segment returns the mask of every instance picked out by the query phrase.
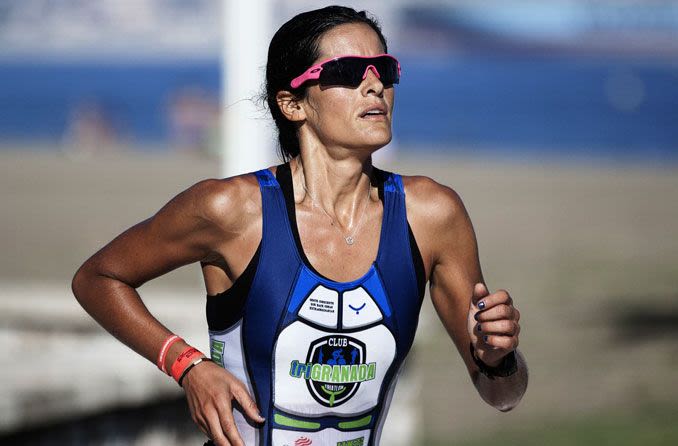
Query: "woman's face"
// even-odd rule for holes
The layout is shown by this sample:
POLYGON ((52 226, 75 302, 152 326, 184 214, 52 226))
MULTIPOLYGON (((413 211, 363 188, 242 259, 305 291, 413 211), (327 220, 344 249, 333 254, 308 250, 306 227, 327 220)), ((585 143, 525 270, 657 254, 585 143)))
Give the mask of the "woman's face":
MULTIPOLYGON (((307 96, 302 102, 307 117, 299 132, 303 142, 306 136, 314 137, 326 147, 336 147, 367 150, 371 153, 390 142, 391 138, 391 123, 394 98, 394 89, 392 85, 386 88, 372 70, 368 70, 368 75, 358 87, 354 88, 337 86, 323 87, 317 84, 309 86, 307 96), (374 115, 364 115, 369 110, 376 107, 383 108, 386 114, 374 115)), ((337 26, 324 34, 320 41, 320 54, 314 64, 336 56, 347 55, 374 56, 385 52, 378 35, 367 24, 352 23, 337 26)))

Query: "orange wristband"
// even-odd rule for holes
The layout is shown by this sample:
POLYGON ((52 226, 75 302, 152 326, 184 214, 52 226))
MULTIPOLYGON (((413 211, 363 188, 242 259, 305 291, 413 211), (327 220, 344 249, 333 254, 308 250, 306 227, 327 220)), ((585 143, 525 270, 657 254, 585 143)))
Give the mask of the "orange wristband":
POLYGON ((185 369, 192 365, 193 361, 205 356, 203 353, 193 347, 189 346, 179 355, 171 367, 171 374, 174 379, 179 382, 185 369))

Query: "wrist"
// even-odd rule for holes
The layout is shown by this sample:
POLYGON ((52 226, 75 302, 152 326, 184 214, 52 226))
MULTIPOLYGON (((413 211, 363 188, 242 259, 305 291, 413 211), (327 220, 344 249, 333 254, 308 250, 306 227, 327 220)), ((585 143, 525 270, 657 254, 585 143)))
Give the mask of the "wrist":
POLYGON ((168 370, 166 366, 167 358, 171 348, 174 344, 183 341, 178 335, 173 334, 168 336, 163 343, 159 353, 158 358, 156 362, 157 367, 164 373, 169 374, 168 370))
POLYGON ((168 350, 165 360, 165 366, 167 374, 171 376, 171 369, 173 365, 177 360, 181 353, 191 346, 185 341, 182 339, 172 345, 168 350))
POLYGON ((192 370, 199 365, 208 362, 212 362, 211 358, 205 356, 192 362, 189 366, 185 368, 178 380, 178 383, 182 388, 192 370))
POLYGON ((183 377, 188 371, 199 363, 209 358, 197 349, 189 345, 179 355, 171 367, 171 375, 180 386, 183 377))
POLYGON ((512 351, 500 359, 498 363, 494 364, 488 364, 484 362, 477 356, 476 351, 472 343, 470 343, 470 350, 473 360, 481 373, 488 378, 493 380, 497 377, 507 377, 517 373, 517 361, 515 351, 512 351))
POLYGON ((507 356, 503 356, 493 361, 491 361, 481 360, 479 357, 478 359, 489 368, 498 368, 504 361, 506 357, 507 356))

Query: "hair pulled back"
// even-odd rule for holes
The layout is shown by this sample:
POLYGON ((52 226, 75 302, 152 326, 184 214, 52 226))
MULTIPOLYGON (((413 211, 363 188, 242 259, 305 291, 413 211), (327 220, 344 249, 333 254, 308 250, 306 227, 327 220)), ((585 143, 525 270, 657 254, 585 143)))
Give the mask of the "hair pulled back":
POLYGON ((308 84, 304 84, 294 90, 290 85, 291 81, 308 69, 319 56, 319 45, 322 34, 339 25, 353 23, 363 23, 368 25, 377 33, 386 53, 387 49, 386 40, 377 21, 365 11, 357 11, 349 7, 335 6, 327 7, 298 14, 280 27, 273 37, 269 45, 266 74, 265 98, 278 131, 279 151, 282 159, 286 161, 298 155, 300 151, 296 125, 283 115, 277 103, 276 96, 279 91, 287 90, 302 100, 306 95, 308 84))

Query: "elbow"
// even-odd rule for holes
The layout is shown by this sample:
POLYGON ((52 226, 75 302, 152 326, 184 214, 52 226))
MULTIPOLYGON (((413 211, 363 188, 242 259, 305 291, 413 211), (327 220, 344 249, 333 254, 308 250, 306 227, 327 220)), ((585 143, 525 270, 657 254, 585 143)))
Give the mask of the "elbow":
POLYGON ((75 298, 80 302, 83 295, 83 290, 87 288, 87 284, 91 279, 91 274, 88 273, 86 266, 87 264, 85 263, 77 270, 72 279, 71 284, 71 290, 75 298))
POLYGON ((95 281, 102 276, 89 259, 76 271, 71 281, 71 291, 78 302, 82 305, 87 295, 87 290, 92 289, 95 281))

